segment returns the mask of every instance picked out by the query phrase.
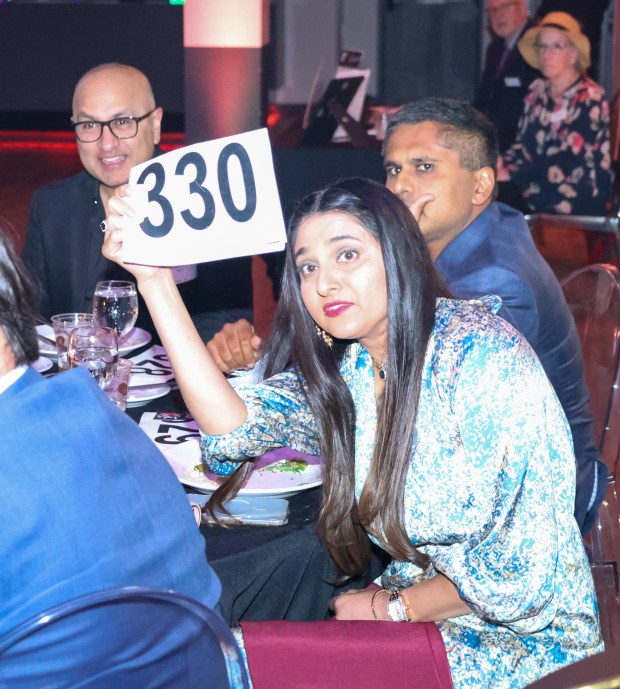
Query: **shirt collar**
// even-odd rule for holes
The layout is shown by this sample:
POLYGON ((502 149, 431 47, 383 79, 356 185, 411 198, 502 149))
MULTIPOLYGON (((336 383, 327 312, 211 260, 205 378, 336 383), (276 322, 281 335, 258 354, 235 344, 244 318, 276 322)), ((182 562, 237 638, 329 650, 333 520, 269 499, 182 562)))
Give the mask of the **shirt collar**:
POLYGON ((519 39, 520 39, 525 28, 528 24, 529 20, 527 18, 519 28, 508 41, 505 41, 505 48, 512 50, 516 44, 519 39))
POLYGON ((0 377, 0 394, 4 393, 8 388, 12 385, 25 373, 29 366, 24 365, 20 365, 12 369, 0 377))

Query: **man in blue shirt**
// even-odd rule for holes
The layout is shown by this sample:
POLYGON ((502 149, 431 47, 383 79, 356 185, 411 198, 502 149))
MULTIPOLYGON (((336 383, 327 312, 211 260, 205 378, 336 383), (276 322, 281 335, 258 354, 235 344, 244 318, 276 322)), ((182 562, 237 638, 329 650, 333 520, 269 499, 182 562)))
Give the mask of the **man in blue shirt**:
POLYGON ((440 274, 451 292, 459 298, 475 298, 487 294, 499 294, 505 305, 499 313, 521 331, 537 354, 558 396, 571 427, 578 469, 577 478, 575 516, 583 534, 591 528, 604 493, 607 473, 599 455, 593 434, 588 392, 585 382, 579 337, 561 288, 549 266, 537 250, 523 216, 506 205, 494 202, 497 137, 492 124, 469 104, 449 99, 430 98, 404 106, 390 121, 384 144, 384 163, 387 173, 386 185, 412 209, 440 274))
POLYGON ((0 592, 0 637, 34 615, 78 596, 108 588, 134 585, 162 589, 174 589, 217 610, 221 584, 206 559, 204 538, 199 534, 188 500, 167 461, 137 425, 110 402, 85 369, 78 368, 46 380, 31 365, 39 356, 34 320, 38 304, 33 287, 20 260, 0 232, 0 482, 3 494, 0 506, 0 592))

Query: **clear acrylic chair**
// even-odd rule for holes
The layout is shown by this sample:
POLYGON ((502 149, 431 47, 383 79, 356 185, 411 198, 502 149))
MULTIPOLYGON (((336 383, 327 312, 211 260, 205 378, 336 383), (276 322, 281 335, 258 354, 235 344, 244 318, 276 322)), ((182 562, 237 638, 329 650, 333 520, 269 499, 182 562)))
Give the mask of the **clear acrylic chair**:
POLYGON ((613 174, 613 183, 610 197, 607 203, 607 210, 605 214, 599 216, 587 215, 571 215, 544 213, 533 213, 525 216, 532 232, 540 245, 545 246, 544 235, 547 230, 559 229, 584 233, 589 249, 589 255, 602 253, 601 258, 591 258, 591 261, 598 260, 620 263, 620 89, 618 89, 610 102, 610 142, 611 170, 613 174), (598 245, 598 251, 593 251, 598 245))
POLYGON ((136 587, 125 587, 86 594, 55 606, 27 620, 0 639, 0 689, 228 689, 248 689, 248 681, 241 653, 230 630, 217 614, 197 601, 175 592, 136 587))
POLYGON ((609 479, 604 500, 600 507, 595 525, 588 537, 592 552, 592 572, 597 592, 603 637, 607 644, 620 644, 620 505, 618 493, 618 469, 620 460, 620 272, 614 266, 598 264, 579 269, 562 281, 563 292, 574 316, 583 351, 585 374, 594 421, 594 431, 602 457, 608 467, 609 479))
POLYGON ((604 653, 600 653, 554 672, 529 685, 526 689, 620 689, 620 648, 610 647, 604 653))

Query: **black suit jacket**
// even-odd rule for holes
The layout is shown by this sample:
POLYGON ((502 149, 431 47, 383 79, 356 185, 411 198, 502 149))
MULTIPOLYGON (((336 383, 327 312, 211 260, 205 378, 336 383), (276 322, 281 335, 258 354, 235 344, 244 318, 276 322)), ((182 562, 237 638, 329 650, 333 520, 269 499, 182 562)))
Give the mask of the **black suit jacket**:
MULTIPOLYGON (((97 281, 112 279, 134 279, 128 272, 102 256, 101 251, 104 236, 99 226, 106 214, 98 190, 99 182, 82 170, 72 177, 52 183, 39 189, 34 193, 31 203, 27 235, 22 258, 40 290, 40 312, 46 319, 54 314, 68 312, 91 312, 94 289, 97 281)), ((251 257, 199 264, 197 278, 178 287, 191 314, 237 308, 252 308, 251 257)), ((146 309, 142 303, 138 323, 143 327, 152 328, 146 309)))
MULTIPOLYGON (((498 70, 504 51, 505 45, 504 39, 497 37, 488 45, 482 78, 473 104, 491 120, 498 130, 500 152, 503 152, 514 143, 520 117, 523 111, 523 100, 531 82, 540 75, 538 71, 529 66, 522 57, 515 44, 508 57, 501 73, 498 70)), ((519 37, 520 38, 533 23, 529 20, 519 37)))

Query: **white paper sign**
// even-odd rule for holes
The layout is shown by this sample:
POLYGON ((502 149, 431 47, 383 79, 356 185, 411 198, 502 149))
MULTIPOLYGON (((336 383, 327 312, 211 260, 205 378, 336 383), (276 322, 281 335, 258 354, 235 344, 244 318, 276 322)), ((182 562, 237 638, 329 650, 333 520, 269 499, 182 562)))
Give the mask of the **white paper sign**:
POLYGON ((132 368, 129 386, 155 385, 169 381, 174 378, 174 373, 165 349, 159 345, 153 345, 147 351, 129 358, 134 362, 134 367, 132 368))
POLYGON ((267 128, 190 146, 173 151, 131 169, 129 182, 138 189, 133 205, 138 211, 138 220, 126 222, 122 259, 128 262, 162 266, 184 265, 283 250, 286 239, 285 230, 274 171, 267 128))

